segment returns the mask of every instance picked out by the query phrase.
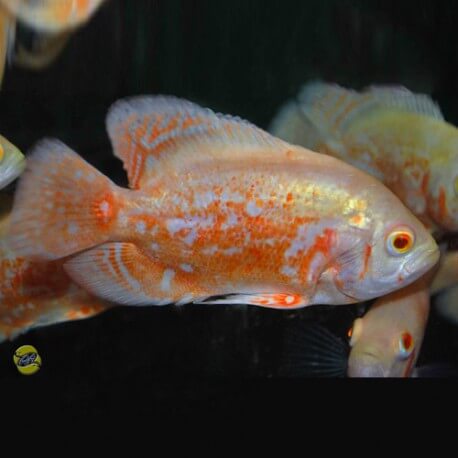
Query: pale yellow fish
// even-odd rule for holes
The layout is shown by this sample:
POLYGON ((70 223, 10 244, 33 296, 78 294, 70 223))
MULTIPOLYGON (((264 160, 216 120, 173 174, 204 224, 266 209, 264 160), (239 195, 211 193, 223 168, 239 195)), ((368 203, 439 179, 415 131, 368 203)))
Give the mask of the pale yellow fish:
POLYGON ((20 181, 13 208, 11 243, 19 255, 39 260, 57 259, 81 253, 65 263, 65 269, 77 283, 95 295, 124 304, 138 305, 199 302, 252 304, 265 307, 294 308, 320 303, 337 304, 352 303, 382 295, 411 283, 431 268, 438 261, 439 249, 430 234, 394 194, 372 177, 337 159, 289 144, 238 118, 214 113, 193 103, 166 96, 140 96, 119 101, 108 111, 107 126, 115 153, 123 161, 129 177, 130 190, 120 188, 63 144, 55 140, 40 141, 28 159, 28 168, 20 181))
POLYGON ((18 148, 17 148, 5 138, 0 135, 0 189, 4 188, 18 177, 23 171, 25 167, 25 158, 18 148))
POLYGON ((376 300, 367 313, 361 318, 356 319, 349 333, 351 350, 349 355, 347 376, 352 377, 407 377, 411 376, 419 355, 428 318, 430 306, 430 296, 429 285, 431 275, 427 278, 423 278, 401 290, 392 293, 376 300))
POLYGON ((404 202, 406 206, 430 228, 445 231, 458 231, 458 129, 445 121, 437 104, 429 96, 415 94, 402 87, 381 87, 373 86, 361 92, 346 89, 334 84, 314 82, 305 85, 294 101, 290 101, 282 108, 272 124, 270 131, 284 139, 337 157, 371 174, 384 183, 404 202))

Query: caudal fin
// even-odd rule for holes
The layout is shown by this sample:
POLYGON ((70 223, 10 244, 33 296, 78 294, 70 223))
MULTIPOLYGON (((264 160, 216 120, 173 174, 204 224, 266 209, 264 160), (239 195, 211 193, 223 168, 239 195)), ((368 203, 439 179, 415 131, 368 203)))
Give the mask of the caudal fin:
POLYGON ((107 241, 116 219, 117 207, 115 185, 108 179, 64 144, 57 140, 46 139, 39 142, 27 160, 27 167, 19 182, 15 197, 8 240, 9 246, 20 256, 36 260, 51 260, 67 256, 107 241))
POLYGON ((6 340, 12 340, 18 336, 27 332, 32 329, 53 325, 64 322, 85 319, 96 315, 112 307, 112 304, 94 297, 73 285, 66 295, 53 297, 32 297, 28 298, 27 302, 17 302, 13 309, 2 303, 0 306, 0 343, 6 340))

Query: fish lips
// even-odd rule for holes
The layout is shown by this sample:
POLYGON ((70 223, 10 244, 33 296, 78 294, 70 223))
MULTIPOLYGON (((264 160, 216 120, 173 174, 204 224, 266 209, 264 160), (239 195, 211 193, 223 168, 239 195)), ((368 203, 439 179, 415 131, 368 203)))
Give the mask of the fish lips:
POLYGON ((414 280, 418 278, 429 270, 438 262, 440 257, 440 253, 438 249, 429 249, 425 250, 417 256, 412 259, 407 260, 404 264, 402 269, 405 274, 410 278, 414 280))

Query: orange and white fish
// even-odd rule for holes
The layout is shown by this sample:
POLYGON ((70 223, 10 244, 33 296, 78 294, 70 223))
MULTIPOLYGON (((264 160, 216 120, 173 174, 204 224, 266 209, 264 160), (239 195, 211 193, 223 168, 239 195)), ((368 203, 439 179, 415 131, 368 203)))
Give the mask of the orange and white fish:
POLYGON ((49 65, 59 54, 75 29, 81 26, 93 16, 105 0, 0 0, 0 83, 3 77, 5 62, 13 62, 19 66, 37 70, 49 65), (34 33, 32 45, 28 50, 18 38, 18 27, 25 26, 34 33))
POLYGON ((95 13, 105 0, 4 0, 0 0, 0 6, 4 9, 11 15, 35 30, 51 33, 59 33, 69 29, 73 29, 80 26, 87 21, 95 13))
POLYGON ((334 84, 312 82, 304 86, 295 100, 287 103, 281 110, 271 125, 271 131, 281 138, 339 158, 371 174, 381 181, 399 197, 410 210, 430 228, 446 231, 458 231, 458 129, 445 121, 437 104, 428 95, 417 95, 402 87, 371 87, 361 92, 346 89, 334 84))
POLYGON ((0 135, 0 189, 4 188, 18 177, 22 173, 25 168, 25 159, 20 150, 7 140, 7 139, 0 135))
POLYGON ((107 128, 116 154, 124 163, 132 190, 121 189, 58 140, 45 140, 38 144, 28 160, 28 166, 19 183, 12 215, 11 244, 20 255, 37 260, 50 260, 80 253, 64 263, 64 268, 77 283, 93 294, 123 304, 137 305, 202 302, 217 304, 237 303, 279 308, 296 308, 318 303, 337 304, 353 303, 382 295, 411 283, 435 265, 439 256, 438 247, 429 233, 393 193, 372 177, 334 158, 291 145, 238 118, 214 113, 195 104, 172 97, 141 96, 117 101, 107 115, 107 128))
MULTIPOLYGON (((3 239, 0 239, 0 342, 11 339, 33 328, 55 324, 61 322, 86 318, 99 313, 109 308, 109 304, 91 295, 73 283, 62 267, 62 261, 44 262, 33 262, 17 256, 3 239)), ((0 224, 0 237, 4 234, 10 218, 5 217, 0 224)))

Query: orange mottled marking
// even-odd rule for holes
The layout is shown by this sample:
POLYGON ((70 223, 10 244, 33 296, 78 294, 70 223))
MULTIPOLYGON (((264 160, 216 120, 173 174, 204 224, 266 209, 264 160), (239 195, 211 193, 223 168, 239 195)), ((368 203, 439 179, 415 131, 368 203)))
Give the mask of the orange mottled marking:
POLYGON ((312 246, 303 254, 303 250, 299 250, 297 256, 300 256, 301 264, 299 272, 299 278, 303 281, 307 282, 311 280, 312 282, 316 280, 316 278, 309 279, 309 275, 315 276, 318 272, 310 272, 311 264, 317 254, 323 254, 325 258, 329 257, 335 238, 335 230, 329 228, 325 228, 322 235, 317 235, 312 246))
POLYGON ((286 197, 286 201, 289 203, 291 203, 293 200, 293 194, 290 192, 289 192, 286 197))
POLYGON ((363 216, 360 214, 356 214, 358 215, 355 215, 350 218, 350 222, 351 224, 359 226, 363 221, 363 216))
POLYGON ((442 186, 441 186, 439 191, 438 204, 438 215, 440 219, 440 220, 444 220, 447 216, 446 196, 444 187, 442 186))
POLYGON ((422 194, 426 197, 428 194, 429 181, 430 177, 430 172, 428 172, 423 175, 423 176, 421 184, 421 190, 422 194))
POLYGON ((111 193, 106 193, 94 200, 93 205, 93 211, 95 215, 97 222, 99 226, 105 226, 111 223, 116 215, 116 210, 115 206, 114 197, 111 193))
POLYGON ((372 246, 368 244, 365 246, 363 264, 363 268, 359 276, 360 279, 363 279, 367 273, 369 265, 369 261, 372 251, 372 246))
POLYGON ((267 294, 262 298, 257 300, 253 300, 253 304, 263 306, 271 305, 274 306, 283 307, 287 308, 294 307, 302 303, 302 298, 300 295, 292 294, 279 293, 277 294, 267 294))

